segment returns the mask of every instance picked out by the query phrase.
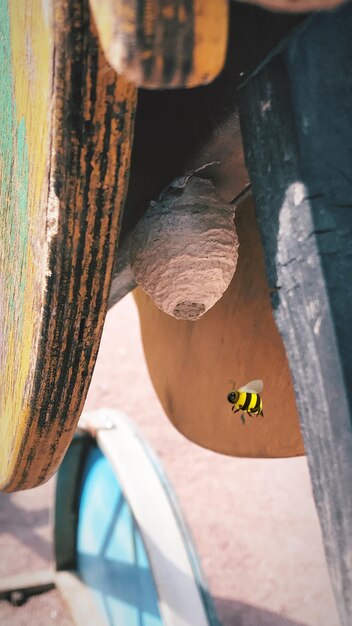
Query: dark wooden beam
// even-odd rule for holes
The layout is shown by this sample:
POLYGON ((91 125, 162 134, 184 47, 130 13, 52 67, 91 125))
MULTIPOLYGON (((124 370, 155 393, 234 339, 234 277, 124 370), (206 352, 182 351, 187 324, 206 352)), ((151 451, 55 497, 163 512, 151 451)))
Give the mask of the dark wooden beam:
POLYGON ((246 158, 257 208, 257 216, 265 249, 268 275, 273 292, 273 304, 276 321, 284 341, 293 377, 315 500, 320 520, 330 576, 342 624, 348 626, 352 623, 352 363, 351 336, 352 264, 352 3, 337 11, 313 16, 287 43, 284 49, 239 89, 240 116, 246 158))

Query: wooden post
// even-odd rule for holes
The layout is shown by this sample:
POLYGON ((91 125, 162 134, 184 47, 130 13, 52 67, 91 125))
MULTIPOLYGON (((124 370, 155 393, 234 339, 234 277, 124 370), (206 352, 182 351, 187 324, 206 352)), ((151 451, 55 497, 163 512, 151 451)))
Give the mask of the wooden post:
POLYGON ((257 74, 248 79, 240 90, 240 113, 246 158, 250 173, 265 252, 269 282, 274 292, 272 299, 276 321, 284 341, 293 377, 315 500, 320 520, 330 575, 342 625, 349 626, 352 621, 352 379, 351 322, 352 282, 352 73, 352 7, 351 2, 336 12, 316 15, 310 18, 277 56, 257 74))

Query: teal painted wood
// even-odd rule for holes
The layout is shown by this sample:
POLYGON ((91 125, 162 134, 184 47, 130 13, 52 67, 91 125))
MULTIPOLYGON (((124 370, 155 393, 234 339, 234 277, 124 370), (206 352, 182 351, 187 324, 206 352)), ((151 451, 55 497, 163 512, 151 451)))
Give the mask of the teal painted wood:
POLYGON ((11 32, 8 5, 8 0, 0 0, 0 169, 0 264, 1 270, 0 287, 0 368, 4 369, 10 347, 9 335, 17 328, 16 342, 20 343, 23 330, 24 299, 25 295, 29 224, 28 203, 29 171, 29 160, 25 118, 18 119, 14 88, 11 32))
POLYGON ((89 453, 83 475, 77 532, 77 569, 82 579, 90 588, 102 613, 110 626, 162 626, 158 605, 157 593, 145 548, 130 508, 122 493, 115 475, 108 461, 97 447, 93 447, 89 453))

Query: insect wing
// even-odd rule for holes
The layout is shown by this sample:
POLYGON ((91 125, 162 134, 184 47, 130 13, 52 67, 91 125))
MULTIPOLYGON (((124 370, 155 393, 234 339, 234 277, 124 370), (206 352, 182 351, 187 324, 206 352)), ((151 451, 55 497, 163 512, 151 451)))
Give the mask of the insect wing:
POLYGON ((255 393, 259 394, 263 389, 263 381, 261 380, 254 380, 249 382, 249 383, 242 387, 240 387, 238 391, 243 392, 255 393))

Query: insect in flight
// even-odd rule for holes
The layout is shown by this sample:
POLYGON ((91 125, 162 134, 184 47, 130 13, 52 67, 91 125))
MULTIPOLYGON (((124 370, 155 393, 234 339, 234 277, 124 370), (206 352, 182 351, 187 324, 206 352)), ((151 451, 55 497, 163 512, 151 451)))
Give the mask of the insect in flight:
MULTIPOLYGON (((262 402, 261 398, 259 394, 263 389, 263 380, 254 380, 236 390, 234 381, 228 381, 233 383, 233 387, 227 397, 228 401, 232 404, 232 411, 235 413, 241 410, 251 417, 255 415, 264 417, 262 402)), ((245 424, 245 416, 242 412, 241 419, 243 424, 245 424)))

